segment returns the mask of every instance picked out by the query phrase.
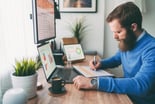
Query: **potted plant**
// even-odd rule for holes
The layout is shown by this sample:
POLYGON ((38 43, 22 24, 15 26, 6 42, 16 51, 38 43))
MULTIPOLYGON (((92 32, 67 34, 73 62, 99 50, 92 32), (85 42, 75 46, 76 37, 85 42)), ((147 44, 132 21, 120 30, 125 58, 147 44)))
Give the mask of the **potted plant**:
POLYGON ((28 98, 31 98, 35 96, 36 95, 37 81, 37 76, 38 76, 36 71, 38 70, 41 65, 41 62, 37 60, 35 60, 31 58, 24 58, 21 60, 16 60, 15 63, 14 67, 14 71, 11 75, 12 83, 13 88, 22 88, 27 92, 28 98))
POLYGON ((82 18, 76 18, 76 19, 70 26, 71 32, 72 32, 74 36, 74 38, 75 36, 80 44, 82 40, 86 31, 86 29, 88 26, 86 23, 86 18, 84 17, 80 17, 82 18))

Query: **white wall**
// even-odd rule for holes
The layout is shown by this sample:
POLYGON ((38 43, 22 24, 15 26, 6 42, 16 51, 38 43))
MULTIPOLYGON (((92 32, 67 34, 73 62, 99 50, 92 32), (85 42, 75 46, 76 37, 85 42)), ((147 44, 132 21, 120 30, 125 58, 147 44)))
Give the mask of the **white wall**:
POLYGON ((147 12, 143 14, 143 28, 147 30, 145 31, 147 31, 155 37, 155 10, 154 12, 155 8, 155 5, 154 7, 155 3, 155 0, 146 0, 146 8, 147 12))
POLYGON ((30 20, 29 15, 31 12, 31 0, 23 0, 25 1, 17 0, 1 0, 0 3, 0 43, 0 58, 1 56, 0 63, 0 70, 6 70, 6 68, 11 67, 14 63, 15 59, 26 57, 36 56, 37 51, 33 41, 33 35, 32 20, 30 20))
POLYGON ((73 36, 73 34, 71 34, 68 30, 67 26, 68 22, 72 22, 73 21, 77 18, 82 17, 80 16, 85 16, 86 18, 86 23, 88 23, 89 24, 88 29, 89 27, 89 31, 87 32, 85 37, 83 41, 82 40, 82 45, 85 51, 86 50, 95 50, 100 54, 98 55, 103 56, 104 50, 104 46, 103 48, 104 44, 104 4, 105 0, 96 0, 98 1, 97 4, 97 13, 61 13, 61 19, 56 21, 57 27, 57 38, 56 40, 58 43, 59 44, 60 39, 63 37, 73 36))

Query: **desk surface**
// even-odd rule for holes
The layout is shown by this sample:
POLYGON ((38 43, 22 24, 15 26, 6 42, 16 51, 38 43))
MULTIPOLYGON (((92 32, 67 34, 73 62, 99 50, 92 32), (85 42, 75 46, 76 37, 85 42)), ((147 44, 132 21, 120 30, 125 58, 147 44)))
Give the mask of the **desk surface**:
MULTIPOLYGON (((41 68, 38 72, 39 76, 38 77, 39 83, 40 81, 43 85, 43 89, 37 91, 37 96, 33 98, 28 101, 28 104, 133 104, 130 99, 129 99, 127 95, 122 94, 118 94, 102 92, 93 90, 79 90, 75 88, 73 84, 67 84, 65 85, 66 91, 66 93, 62 94, 51 94, 48 90, 48 89, 51 85, 47 83, 43 73, 43 71, 41 68)), ((79 63, 78 64, 78 65, 83 64, 81 65, 86 64, 88 65, 88 60, 90 60, 91 56, 86 56, 86 58, 83 62, 79 63)))

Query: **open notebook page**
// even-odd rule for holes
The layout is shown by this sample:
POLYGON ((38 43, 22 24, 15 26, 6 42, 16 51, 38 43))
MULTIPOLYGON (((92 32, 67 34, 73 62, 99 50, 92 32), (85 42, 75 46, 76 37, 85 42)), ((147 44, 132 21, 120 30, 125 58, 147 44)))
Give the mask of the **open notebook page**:
POLYGON ((75 65, 73 66, 75 69, 76 70, 86 77, 93 77, 106 76, 115 76, 113 74, 109 73, 108 72, 101 69, 99 69, 96 71, 95 71, 89 68, 91 67, 87 66, 83 66, 79 65, 81 66, 75 65))

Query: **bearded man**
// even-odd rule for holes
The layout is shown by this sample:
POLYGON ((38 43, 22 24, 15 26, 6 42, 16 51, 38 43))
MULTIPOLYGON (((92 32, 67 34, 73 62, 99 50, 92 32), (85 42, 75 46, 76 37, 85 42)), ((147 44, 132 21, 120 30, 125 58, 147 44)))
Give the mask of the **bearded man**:
POLYGON ((142 15, 139 8, 133 3, 132 2, 129 2, 122 4, 117 7, 108 15, 107 19, 106 19, 109 25, 114 37, 118 42, 118 45, 119 49, 114 56, 99 61, 98 59, 97 64, 93 65, 93 60, 90 61, 89 66, 94 70, 112 68, 119 67, 117 66, 122 65, 122 67, 124 74, 122 78, 107 77, 87 78, 83 76, 78 76, 73 79, 75 87, 79 89, 95 89, 100 91, 118 93, 122 94, 126 94, 130 97, 134 104, 155 104, 155 50, 155 38, 152 36, 142 28, 142 15))

